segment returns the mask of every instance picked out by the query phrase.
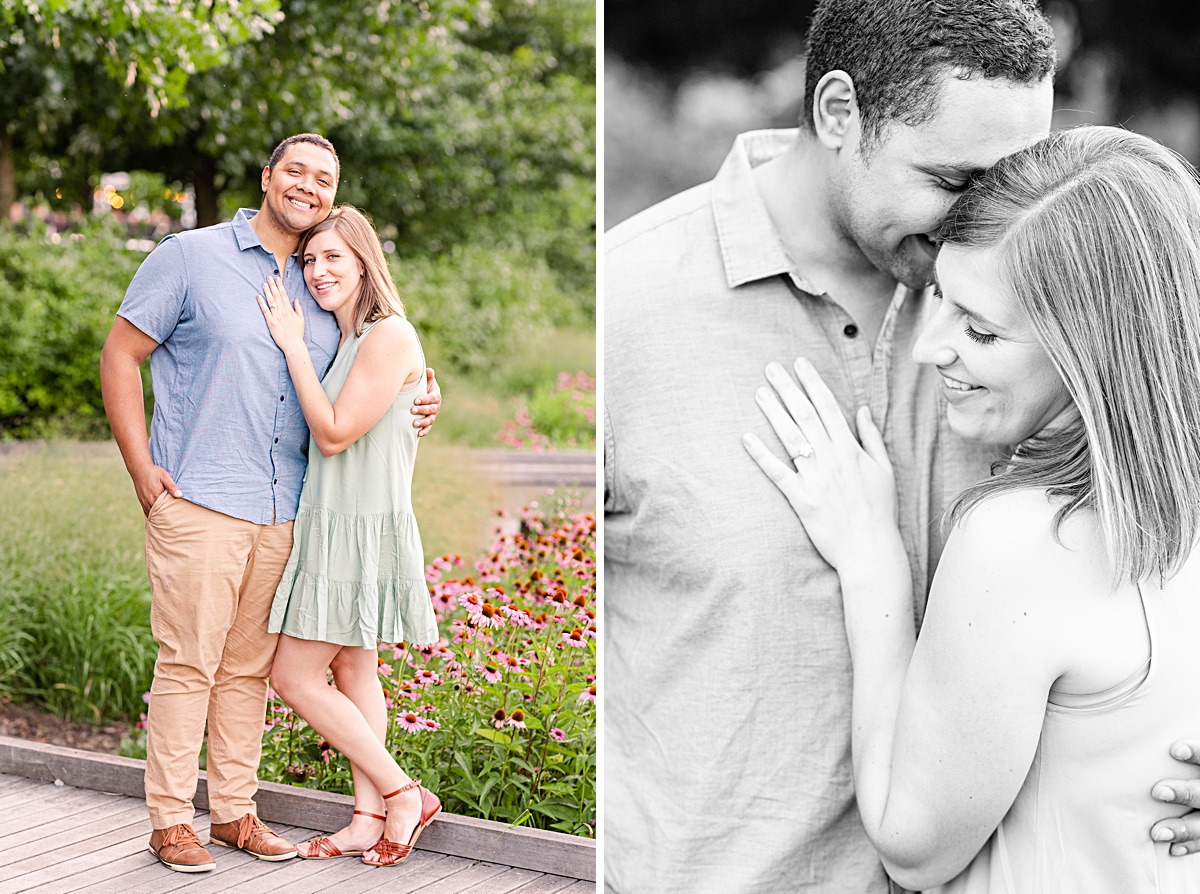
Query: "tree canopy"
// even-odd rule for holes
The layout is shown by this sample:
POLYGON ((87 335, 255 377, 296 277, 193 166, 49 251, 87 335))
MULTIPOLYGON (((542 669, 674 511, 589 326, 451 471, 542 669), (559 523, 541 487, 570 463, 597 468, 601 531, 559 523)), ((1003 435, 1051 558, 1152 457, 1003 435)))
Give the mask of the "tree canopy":
POLYGON ((145 170, 194 186, 199 224, 215 223, 234 203, 258 204, 258 174, 276 142, 292 133, 315 130, 333 139, 343 163, 339 199, 368 209, 401 251, 436 250, 467 239, 540 253, 573 288, 589 288, 594 268, 595 8, 591 0, 376 0, 368 5, 340 0, 218 0, 191 2, 96 0, 0 0, 0 66, 0 115, 7 122, 0 154, 0 207, 7 208, 4 180, 25 193, 89 203, 98 171, 145 170))

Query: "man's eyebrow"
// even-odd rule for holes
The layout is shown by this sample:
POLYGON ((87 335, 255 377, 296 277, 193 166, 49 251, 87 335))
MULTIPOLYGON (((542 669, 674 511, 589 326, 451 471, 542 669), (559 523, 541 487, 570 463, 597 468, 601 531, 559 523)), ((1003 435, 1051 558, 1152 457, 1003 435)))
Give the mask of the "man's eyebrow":
POLYGON ((960 177, 967 180, 974 179, 983 173, 987 168, 967 164, 928 162, 922 166, 927 172, 960 177))
POLYGON ((965 315, 970 317, 990 330, 998 332, 1003 332, 1007 331, 1007 327, 1002 326, 988 319, 974 310, 965 306, 960 302, 952 298, 947 299, 935 277, 932 284, 935 294, 940 300, 949 300, 950 304, 965 315))
MULTIPOLYGON (((307 170, 308 166, 304 162, 297 160, 288 160, 283 165, 287 167, 299 167, 307 170)), ((317 173, 322 176, 332 179, 334 179, 334 175, 332 172, 325 169, 318 169, 317 173)))

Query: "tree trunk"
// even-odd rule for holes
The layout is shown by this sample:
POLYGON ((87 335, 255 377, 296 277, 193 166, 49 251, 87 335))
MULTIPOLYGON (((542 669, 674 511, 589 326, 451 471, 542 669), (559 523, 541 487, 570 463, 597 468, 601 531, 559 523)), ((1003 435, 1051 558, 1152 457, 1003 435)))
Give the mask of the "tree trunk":
POLYGON ((193 175, 193 187, 195 196, 196 218, 196 227, 205 227, 213 225, 219 222, 219 193, 215 184, 216 174, 216 164, 211 158, 202 158, 193 175))
POLYGON ((15 164, 13 156, 14 148, 13 139, 10 134, 5 134, 0 140, 0 221, 12 220, 16 210, 14 206, 16 201, 15 164))

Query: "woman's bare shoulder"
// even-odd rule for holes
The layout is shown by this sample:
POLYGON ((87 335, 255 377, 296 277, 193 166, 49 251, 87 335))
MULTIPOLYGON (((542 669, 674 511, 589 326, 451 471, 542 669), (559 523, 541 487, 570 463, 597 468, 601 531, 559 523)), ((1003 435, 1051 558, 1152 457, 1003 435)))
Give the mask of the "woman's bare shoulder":
POLYGON ((358 354, 367 358, 386 358, 391 360, 407 352, 420 349, 420 343, 415 329, 406 318, 397 314, 393 314, 374 323, 368 332, 364 333, 358 354))

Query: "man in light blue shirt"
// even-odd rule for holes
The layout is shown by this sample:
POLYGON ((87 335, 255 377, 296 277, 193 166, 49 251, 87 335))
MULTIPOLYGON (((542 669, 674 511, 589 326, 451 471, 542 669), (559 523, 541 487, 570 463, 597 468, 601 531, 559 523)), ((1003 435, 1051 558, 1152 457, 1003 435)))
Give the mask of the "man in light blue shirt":
MULTIPOLYGON (((104 347, 100 367, 106 413, 147 520, 146 558, 152 589, 151 623, 159 647, 148 714, 146 789, 153 830, 149 849, 170 869, 186 872, 210 871, 215 863, 192 829, 198 753, 208 724, 208 779, 212 843, 240 848, 265 861, 296 857, 295 848, 258 821, 254 801, 267 687, 277 636, 266 633, 270 604, 291 548, 292 527, 303 482, 309 433, 283 357, 268 332, 256 300, 267 278, 281 275, 290 297, 304 305, 307 343, 316 369, 325 370, 339 347, 339 326, 309 295, 296 252, 300 234, 330 214, 340 171, 334 146, 316 134, 299 134, 281 142, 262 173, 263 204, 257 212, 242 209, 231 222, 168 237, 148 256, 132 281, 104 347), (156 399, 151 438, 147 442, 140 365, 149 355, 156 399)), ((418 400, 416 424, 424 435, 440 407, 440 393, 428 370, 429 393, 418 400)))

